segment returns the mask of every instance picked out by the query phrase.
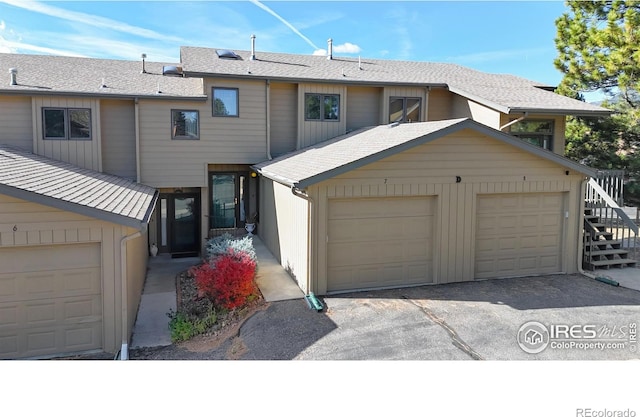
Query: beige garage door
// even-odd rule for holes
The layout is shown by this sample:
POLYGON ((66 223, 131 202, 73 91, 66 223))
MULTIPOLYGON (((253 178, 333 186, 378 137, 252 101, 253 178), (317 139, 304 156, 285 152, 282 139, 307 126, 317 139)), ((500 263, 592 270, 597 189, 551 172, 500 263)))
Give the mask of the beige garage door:
POLYGON ((477 205, 475 279, 510 277, 560 272, 562 267, 563 193, 525 193, 520 194, 478 195, 477 205))
POLYGON ((328 291, 342 291, 380 287, 403 286, 433 282, 432 262, 433 254, 435 196, 426 198, 384 198, 340 199, 330 200, 328 226, 328 291))
POLYGON ((0 248, 0 286, 0 358, 20 358, 97 349, 102 347, 102 307, 100 261, 100 244, 74 244, 36 247, 0 248))

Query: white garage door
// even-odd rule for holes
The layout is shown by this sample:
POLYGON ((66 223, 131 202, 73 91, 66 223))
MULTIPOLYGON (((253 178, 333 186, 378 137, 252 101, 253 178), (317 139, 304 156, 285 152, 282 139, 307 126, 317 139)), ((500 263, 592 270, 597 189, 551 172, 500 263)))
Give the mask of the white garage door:
POLYGON ((74 244, 36 247, 0 248, 0 337, 0 358, 20 358, 97 349, 102 347, 102 311, 100 255, 100 244, 74 244))
POLYGON ((414 285, 433 282, 432 264, 433 254, 435 197, 418 198, 414 197, 404 198, 382 198, 340 199, 330 200, 328 226, 328 291, 343 291, 372 288, 414 285))
POLYGON ((478 195, 477 204, 475 279, 523 276, 561 272, 562 268, 563 204, 563 193, 525 193, 519 194, 478 195))

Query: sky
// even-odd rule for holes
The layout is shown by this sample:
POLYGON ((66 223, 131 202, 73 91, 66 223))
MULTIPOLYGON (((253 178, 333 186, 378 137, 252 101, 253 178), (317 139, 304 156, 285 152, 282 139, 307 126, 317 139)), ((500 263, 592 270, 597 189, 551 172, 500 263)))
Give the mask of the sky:
POLYGON ((326 54, 327 40, 332 37, 334 55, 342 56, 455 63, 486 72, 512 74, 550 85, 558 85, 563 75, 552 65, 557 53, 554 42, 556 32, 555 21, 567 9, 562 1, 350 1, 54 1, 0 0, 0 52, 11 53, 66 55, 100 58, 136 60, 145 52, 148 60, 167 63, 179 63, 179 46, 200 46, 216 48, 250 50, 250 35, 255 34, 257 51, 309 54, 326 54))

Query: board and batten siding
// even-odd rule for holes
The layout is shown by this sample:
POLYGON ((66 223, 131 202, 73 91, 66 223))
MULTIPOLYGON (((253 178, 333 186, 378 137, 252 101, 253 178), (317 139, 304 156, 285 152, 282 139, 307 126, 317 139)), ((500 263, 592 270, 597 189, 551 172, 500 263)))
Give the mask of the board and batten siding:
POLYGON ((346 118, 347 90, 345 86, 322 84, 299 84, 298 91, 298 140, 299 138, 298 148, 304 148, 312 145, 341 135, 346 133, 346 118), (310 93, 317 94, 331 94, 340 96, 339 103, 339 120, 335 121, 309 121, 305 120, 305 95, 310 93))
POLYGON ((18 96, 8 96, 2 95, 0 98, 0 126, 3 126, 0 130, 0 144, 16 147, 30 151, 33 151, 33 129, 32 106, 32 101, 30 97, 18 96))
POLYGON ((136 168, 136 143, 135 120, 135 106, 133 100, 101 100, 101 109, 102 168, 104 172, 115 175, 135 180, 137 175, 136 168))
POLYGON ((87 98, 46 96, 48 97, 33 97, 32 102, 32 110, 34 117, 34 153, 81 167, 97 171, 102 171, 100 115, 100 100, 87 98), (43 108, 55 108, 78 109, 91 109, 91 140, 44 140, 43 123, 43 108))
POLYGON ((378 125, 380 122, 380 104, 382 89, 378 87, 361 87, 349 86, 347 89, 347 113, 346 130, 350 131, 365 127, 378 125))
POLYGON ((270 138, 271 154, 273 157, 281 155, 288 152, 296 150, 298 129, 297 125, 298 115, 298 108, 297 101, 298 97, 297 88, 297 84, 277 83, 270 83, 270 138))
POLYGON ((427 121, 427 109, 430 105, 429 101, 428 90, 426 87, 384 87, 382 95, 382 99, 380 103, 381 108, 380 113, 380 124, 389 124, 389 110, 390 98, 393 97, 420 98, 421 102, 420 117, 420 121, 427 121))
MULTIPOLYGON (((57 245, 68 245, 86 243, 99 243, 102 262, 101 268, 103 323, 103 350, 114 353, 119 350, 122 339, 122 310, 120 256, 120 243, 122 238, 135 232, 133 229, 69 212, 0 194, 0 249, 7 248, 31 247, 57 245)), ((129 243, 131 246, 130 257, 136 257, 129 266, 130 289, 136 291, 144 277, 146 266, 146 251, 142 251, 142 245, 146 246, 146 233, 129 243)), ((129 301, 129 309, 136 308, 128 313, 130 320, 137 310, 135 291, 129 301)))
POLYGON ((428 98, 427 121, 436 121, 450 119, 452 118, 452 109, 453 93, 444 88, 430 88, 428 98))
POLYGON ((209 98, 205 101, 191 101, 139 100, 140 148, 141 182, 157 188, 186 187, 207 187, 207 164, 254 164, 266 159, 266 86, 264 81, 229 80, 207 79, 205 83, 205 91, 209 98), (199 111, 200 140, 171 140, 171 109, 199 111), (239 89, 239 117, 213 117, 211 95, 213 86, 239 89))
POLYGON ((310 243, 308 239, 309 223, 309 203, 304 199, 294 195, 289 187, 265 178, 261 178, 260 189, 261 200, 260 205, 260 221, 258 226, 259 236, 267 247, 289 274, 295 279, 302 290, 306 292, 308 288, 308 253, 306 249, 310 243))
POLYGON ((435 252, 433 266, 434 284, 474 280, 476 217, 477 196, 487 194, 516 193, 563 193, 565 199, 563 208, 568 215, 564 220, 563 229, 565 248, 562 267, 563 272, 572 273, 577 271, 577 248, 581 223, 580 209, 582 202, 581 185, 585 175, 571 171, 564 167, 499 141, 469 130, 465 130, 389 157, 312 186, 307 189, 316 204, 317 230, 312 231, 317 257, 311 280, 314 284, 310 290, 325 295, 327 288, 327 254, 328 224, 327 213, 330 199, 380 197, 437 196, 434 242, 435 252), (459 175, 461 182, 455 182, 459 175))

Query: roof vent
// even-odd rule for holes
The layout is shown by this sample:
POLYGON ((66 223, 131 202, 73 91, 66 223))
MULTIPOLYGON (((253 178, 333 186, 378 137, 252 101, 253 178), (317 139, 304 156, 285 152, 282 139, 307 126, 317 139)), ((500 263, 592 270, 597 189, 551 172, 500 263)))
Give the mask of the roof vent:
POLYGON ((17 72, 18 72, 16 68, 11 68, 9 69, 10 77, 10 85, 18 85, 17 80, 17 72))
POLYGON ((216 50, 216 52, 219 58, 226 59, 239 60, 242 58, 234 52, 229 50, 216 50))
POLYGON ((168 76, 183 76, 183 74, 182 67, 173 65, 169 65, 167 66, 163 66, 163 70, 162 74, 168 76))
POLYGON ((328 39, 328 53, 327 58, 328 60, 332 60, 333 58, 333 41, 330 37, 330 39, 328 39))
POLYGON ((251 55, 250 60, 256 60, 255 49, 255 41, 256 37, 255 34, 252 34, 251 37, 251 55))
POLYGON ((141 55, 142 61, 142 68, 141 73, 146 73, 145 64, 145 60, 147 57, 146 53, 142 53, 141 55))

